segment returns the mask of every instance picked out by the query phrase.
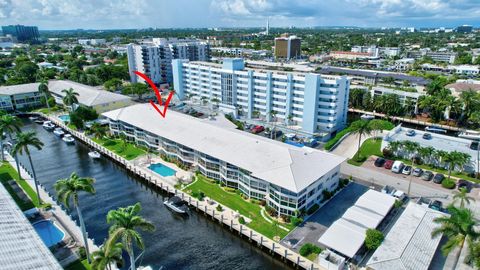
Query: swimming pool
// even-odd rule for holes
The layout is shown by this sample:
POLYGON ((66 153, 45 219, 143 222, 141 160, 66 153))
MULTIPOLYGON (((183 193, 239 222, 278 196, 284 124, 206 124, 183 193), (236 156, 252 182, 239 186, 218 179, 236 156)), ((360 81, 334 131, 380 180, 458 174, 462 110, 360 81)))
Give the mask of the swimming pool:
POLYGON ((156 173, 160 174, 160 175, 165 177, 167 176, 171 176, 175 175, 176 171, 167 166, 164 165, 160 163, 155 163, 157 164, 151 164, 148 168, 156 173))
POLYGON ((58 116, 63 122, 70 122, 70 116, 68 115, 62 115, 58 116))
POLYGON ((64 239, 65 235, 65 233, 59 228, 50 220, 43 220, 33 224, 33 226, 40 237, 47 247, 50 247, 56 244, 64 239))

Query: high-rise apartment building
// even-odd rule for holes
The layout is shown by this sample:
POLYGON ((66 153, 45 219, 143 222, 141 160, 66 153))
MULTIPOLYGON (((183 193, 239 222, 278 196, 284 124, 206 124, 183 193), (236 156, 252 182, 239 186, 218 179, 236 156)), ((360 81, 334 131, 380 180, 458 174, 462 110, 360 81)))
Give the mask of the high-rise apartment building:
POLYGON ((279 37, 275 38, 275 57, 278 58, 283 58, 288 60, 292 58, 296 58, 300 56, 301 54, 301 39, 295 36, 281 36, 283 37, 279 37))
POLYGON ((193 61, 210 61, 210 46, 206 43, 193 40, 185 40, 154 38, 152 42, 138 45, 134 44, 129 44, 127 47, 128 62, 131 82, 143 82, 143 79, 137 76, 132 72, 138 71, 148 75, 153 82, 157 84, 171 83, 173 79, 172 72, 172 59, 187 59, 193 61))
POLYGON ((227 113, 231 113, 249 118, 263 118, 267 121, 271 121, 274 114, 276 122, 282 122, 290 126, 296 126, 304 132, 318 137, 322 139, 327 139, 336 131, 344 127, 347 119, 349 88, 350 82, 347 77, 333 76, 325 76, 313 73, 295 72, 285 72, 263 69, 245 68, 243 59, 237 58, 233 59, 224 59, 223 65, 204 62, 190 62, 186 60, 173 60, 173 73, 175 90, 181 99, 189 95, 199 96, 208 100, 218 100, 220 109, 227 113))
POLYGON ((39 36, 39 34, 38 27, 34 26, 14 25, 10 25, 6 26, 2 26, 2 29, 3 35, 10 35, 20 42, 38 42, 39 36))

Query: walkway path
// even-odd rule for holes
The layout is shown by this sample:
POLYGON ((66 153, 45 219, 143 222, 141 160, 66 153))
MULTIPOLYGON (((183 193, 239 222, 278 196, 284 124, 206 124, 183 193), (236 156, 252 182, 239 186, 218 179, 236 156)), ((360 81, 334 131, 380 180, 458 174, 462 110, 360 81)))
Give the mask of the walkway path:
MULTIPOLYGON (((358 134, 349 134, 334 150, 330 152, 332 153, 346 158, 352 158, 356 153, 358 149, 358 134)), ((387 133, 384 131, 380 132, 375 132, 374 134, 366 136, 362 136, 361 143, 362 144, 368 139, 374 137, 382 137, 387 133)))

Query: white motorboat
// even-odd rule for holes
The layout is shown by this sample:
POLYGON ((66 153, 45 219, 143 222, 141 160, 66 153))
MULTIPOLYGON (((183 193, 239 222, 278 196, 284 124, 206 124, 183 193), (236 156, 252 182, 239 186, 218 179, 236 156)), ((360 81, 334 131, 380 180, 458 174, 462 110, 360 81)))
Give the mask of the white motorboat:
POLYGON ((39 117, 37 116, 30 116, 29 119, 31 121, 35 121, 39 119, 39 117))
POLYGON ((472 140, 480 140, 480 132, 474 131, 463 131, 458 134, 458 137, 467 139, 472 140))
POLYGON ((99 152, 95 151, 90 151, 88 154, 90 158, 94 159, 98 159, 102 156, 101 155, 99 152))
POLYGON ((43 124, 44 122, 45 121, 41 118, 37 118, 37 119, 33 121, 38 124, 43 124))
POLYGON ((373 120, 375 117, 376 116, 368 114, 364 114, 359 117, 363 120, 373 120))
POLYGON ((185 214, 187 209, 188 209, 187 206, 184 205, 182 199, 177 196, 174 196, 169 199, 167 199, 164 201, 164 205, 168 207, 170 209, 177 213, 184 214, 185 214))
POLYGON ((74 137, 70 134, 65 134, 62 139, 62 140, 68 144, 73 144, 75 141, 74 137))
POLYGON ((58 127, 56 128, 55 128, 53 132, 55 135, 60 137, 64 135, 65 133, 62 128, 58 127))
POLYGON ((46 129, 48 131, 52 131, 55 127, 55 125, 50 121, 45 121, 43 124, 44 129, 46 129))

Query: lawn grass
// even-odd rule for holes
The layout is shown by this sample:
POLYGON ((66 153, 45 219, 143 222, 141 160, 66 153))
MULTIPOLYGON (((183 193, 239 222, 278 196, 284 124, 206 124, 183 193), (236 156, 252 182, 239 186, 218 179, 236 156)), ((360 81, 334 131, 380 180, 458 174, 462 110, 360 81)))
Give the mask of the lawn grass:
POLYGON ((352 130, 352 129, 348 127, 344 129, 336 134, 334 138, 331 139, 325 143, 324 148, 325 150, 329 150, 344 136, 352 130))
POLYGON ((27 210, 31 208, 40 206, 38 202, 36 193, 26 181, 22 179, 20 180, 19 176, 16 170, 7 162, 3 162, 3 163, 0 167, 0 182, 5 186, 7 190, 13 198, 22 211, 27 210), (30 199, 30 201, 24 201, 18 197, 18 196, 7 182, 13 178, 17 183, 24 191, 30 199))
POLYGON ((381 157, 383 157, 383 152, 382 154, 381 147, 382 139, 380 138, 370 138, 365 141, 361 146, 359 151, 355 154, 353 158, 349 159, 347 162, 352 165, 357 166, 361 166, 365 160, 369 157, 373 155, 381 157))
MULTIPOLYGON (((234 210, 239 212, 242 215, 251 219, 252 220, 247 226, 271 239, 275 236, 285 237, 288 233, 288 232, 280 228, 276 229, 275 226, 265 220, 261 215, 261 207, 257 204, 246 200, 236 193, 225 191, 217 184, 211 182, 201 175, 197 175, 197 181, 192 184, 185 189, 194 192, 203 192, 207 197, 211 198, 217 202, 234 210)), ((280 225, 291 230, 295 227, 290 224, 282 224, 280 225)))
POLYGON ((141 149, 133 144, 129 143, 128 142, 126 147, 123 146, 123 142, 122 141, 118 139, 102 138, 103 139, 94 138, 93 140, 98 143, 102 145, 108 149, 123 157, 128 160, 131 160, 136 158, 141 155, 145 154, 145 150, 141 149))
POLYGON ((81 261, 79 260, 77 260, 66 267, 65 266, 65 270, 91 270, 91 266, 88 263, 86 259, 81 261))

